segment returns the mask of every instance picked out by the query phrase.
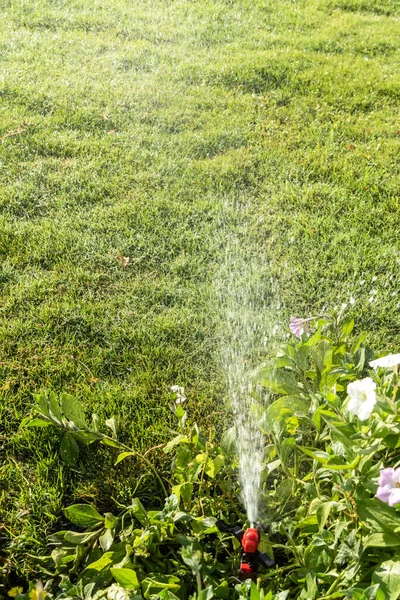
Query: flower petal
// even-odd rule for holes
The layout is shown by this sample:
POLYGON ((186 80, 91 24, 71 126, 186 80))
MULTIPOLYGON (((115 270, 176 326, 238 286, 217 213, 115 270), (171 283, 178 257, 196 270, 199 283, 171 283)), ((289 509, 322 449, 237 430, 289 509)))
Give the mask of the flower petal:
POLYGON ((400 353, 398 354, 390 354, 380 358, 374 360, 369 363, 371 367, 376 368, 380 367, 387 368, 392 368, 400 364, 400 353))
POLYGON ((396 504, 400 503, 400 488, 398 487, 394 488, 393 487, 389 498, 389 506, 393 506, 396 504))
POLYGON ((388 485, 392 486, 393 482, 393 476, 395 472, 394 468, 389 467, 381 470, 378 482, 379 486, 383 487, 384 486, 388 485))
POLYGON ((392 488, 385 489, 387 488, 385 487, 378 487, 378 489, 375 496, 380 500, 385 503, 388 503, 392 492, 392 488))

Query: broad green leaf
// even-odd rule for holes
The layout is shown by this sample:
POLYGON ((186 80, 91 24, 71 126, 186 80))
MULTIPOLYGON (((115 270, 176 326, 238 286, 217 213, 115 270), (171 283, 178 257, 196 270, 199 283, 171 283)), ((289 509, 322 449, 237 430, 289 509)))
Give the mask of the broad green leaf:
POLYGON ((71 433, 67 431, 63 436, 60 445, 60 454, 63 461, 67 466, 75 466, 79 456, 79 447, 74 437, 71 433))
MULTIPOLYGON (((166 600, 180 600, 171 590, 167 589, 164 589, 159 592, 158 593, 156 597, 157 599, 166 600)), ((141 596, 137 596, 132 600, 141 600, 144 598, 141 596)))
POLYGON ((331 510, 335 503, 333 502, 322 502, 318 507, 316 513, 317 518, 319 527, 319 531, 323 530, 331 511, 331 510))
POLYGON ((142 586, 143 595, 146 600, 150 600, 150 596, 153 595, 159 594, 162 590, 167 589, 174 593, 175 592, 179 592, 180 588, 180 582, 179 578, 173 575, 167 575, 157 574, 154 578, 148 577, 143 580, 141 584, 142 586))
POLYGON ((176 468, 178 469, 185 470, 192 458, 192 453, 187 447, 184 447, 180 448, 176 455, 175 462, 176 468))
POLYGON ((66 531, 64 537, 64 539, 70 543, 75 545, 84 544, 89 542, 97 538, 99 534, 99 531, 91 532, 87 532, 81 533, 70 531, 66 531))
POLYGON ((97 585, 105 585, 111 582, 112 578, 110 568, 114 565, 118 564, 121 560, 123 560, 126 554, 125 547, 117 551, 110 551, 105 553, 97 560, 88 565, 81 574, 80 579, 84 585, 95 581, 97 585))
POLYGON ((233 455, 236 451, 237 440, 236 431, 236 427, 232 427, 224 432, 220 444, 221 448, 225 456, 229 456, 233 455))
POLYGON ((111 572, 114 578, 117 582, 120 585, 124 588, 134 590, 138 589, 140 585, 135 570, 127 568, 111 568, 111 572))
POLYGON ((51 416, 55 419, 60 423, 62 423, 63 418, 59 401, 55 393, 54 392, 50 392, 48 399, 48 403, 51 416))
POLYGON ((118 464, 122 461, 128 457, 133 456, 137 456, 137 452, 131 451, 126 451, 119 454, 115 463, 116 466, 118 464))
POLYGON ((300 529, 304 528, 318 525, 317 515, 310 515, 303 519, 298 523, 296 525, 296 529, 300 529))
POLYGON ((374 533, 364 540, 363 545, 366 547, 393 547, 400 546, 400 535, 396 535, 395 533, 384 533, 380 532, 378 533, 374 533))
POLYGON ((76 425, 85 428, 86 426, 85 415, 82 407, 80 402, 74 397, 68 394, 63 393, 60 397, 61 405, 64 415, 76 425))
POLYGON ((51 557, 57 567, 60 567, 64 565, 68 564, 72 562, 76 559, 76 554, 77 548, 70 548, 66 549, 60 548, 55 548, 51 553, 51 557))
MULTIPOLYGON (((215 587, 214 588, 214 593, 215 597, 219 598, 222 600, 227 600, 229 597, 229 586, 227 581, 221 581, 220 584, 215 587)), ((265 597, 264 600, 266 600, 265 597)))
POLYGON ((42 419, 37 418, 31 419, 28 417, 27 421, 22 423, 21 422, 21 426, 26 427, 46 427, 53 426, 54 428, 54 423, 48 420, 42 419))
POLYGON ((331 344, 328 340, 322 339, 313 348, 313 357, 317 368, 320 373, 322 373, 327 365, 332 364, 332 348, 331 344))
POLYGON ((211 585, 207 587, 203 589, 202 589, 198 597, 199 600, 211 600, 214 596, 213 589, 212 585, 211 585))
POLYGON ((188 437, 184 435, 180 434, 174 438, 164 447, 163 451, 167 454, 171 452, 174 448, 175 446, 180 444, 183 443, 189 443, 190 441, 188 437))
POLYGON ((111 529, 106 529, 103 533, 99 538, 99 542, 103 552, 107 552, 110 548, 112 545, 114 541, 114 535, 111 529))
POLYGON ((111 513, 107 512, 106 514, 105 512, 105 527, 108 529, 114 529, 117 524, 119 520, 117 517, 116 517, 111 513))
POLYGON ((141 525, 146 526, 148 525, 149 521, 149 519, 146 511, 142 504, 138 498, 134 498, 132 501, 131 507, 130 507, 134 515, 141 525))
POLYGON ((307 573, 306 580, 307 596, 307 600, 315 600, 318 596, 318 587, 316 579, 316 576, 314 571, 310 571, 307 573))
POLYGON ((251 580, 250 591, 250 600, 261 600, 260 592, 256 584, 252 581, 251 580))
POLYGON ((376 568, 372 576, 372 582, 380 585, 386 593, 387 600, 396 600, 400 595, 400 561, 389 560, 382 563, 376 568))
POLYGON ((281 443, 278 449, 281 461, 283 465, 285 465, 288 458, 293 455, 293 454, 296 450, 296 442, 294 438, 290 437, 291 438, 285 438, 281 443))
POLYGON ((225 458, 221 455, 217 455, 214 459, 210 459, 207 461, 207 465, 205 471, 208 476, 212 479, 220 472, 223 467, 225 463, 225 458))
POLYGON ((276 495, 278 499, 281 503, 283 505, 292 494, 293 492, 293 481, 290 479, 285 479, 277 486, 276 491, 276 495))
POLYGON ((330 459, 331 455, 323 451, 319 450, 315 450, 314 448, 310 448, 299 446, 297 446, 303 453, 320 462, 324 464, 330 459))
POLYGON ((105 425, 112 431, 112 437, 116 439, 117 437, 118 424, 116 419, 115 417, 111 417, 111 418, 105 421, 105 425))
POLYGON ((70 506, 63 510, 66 517, 72 522, 82 528, 92 527, 103 522, 104 522, 104 518, 100 515, 94 507, 88 504, 76 504, 70 506))
POLYGON ((309 407, 309 401, 306 400, 298 396, 293 395, 291 396, 283 396, 275 401, 266 409, 261 421, 260 427, 265 433, 269 433, 272 431, 274 423, 283 421, 293 414, 307 414, 309 407))
POLYGON ((100 440, 100 443, 104 445, 119 449, 121 448, 121 443, 111 438, 107 437, 100 440))
POLYGON ((34 394, 34 398, 36 402, 36 408, 41 414, 50 418, 51 418, 47 399, 45 393, 40 393, 42 394, 34 394))
POLYGON ((93 432, 85 431, 80 430, 82 431, 73 431, 72 434, 77 441, 85 445, 88 445, 100 439, 101 439, 101 434, 97 434, 93 432))
POLYGON ((190 482, 184 482, 184 483, 177 485, 173 486, 172 489, 172 493, 176 495, 179 499, 182 498, 183 502, 186 503, 190 501, 192 496, 193 488, 193 484, 190 482))
POLYGON ((400 526, 400 517, 396 511, 379 500, 375 498, 373 499, 363 499, 357 502, 357 510, 360 520, 366 522, 377 532, 393 533, 396 528, 400 526))
POLYGON ((277 394, 294 395, 298 393, 301 389, 298 384, 296 376, 293 372, 282 369, 276 369, 268 367, 264 367, 257 372, 255 376, 255 382, 268 389, 272 392, 277 394))
POLYGON ((354 327, 354 319, 352 318, 347 318, 344 322, 341 328, 342 336, 342 338, 346 338, 353 331, 354 327))

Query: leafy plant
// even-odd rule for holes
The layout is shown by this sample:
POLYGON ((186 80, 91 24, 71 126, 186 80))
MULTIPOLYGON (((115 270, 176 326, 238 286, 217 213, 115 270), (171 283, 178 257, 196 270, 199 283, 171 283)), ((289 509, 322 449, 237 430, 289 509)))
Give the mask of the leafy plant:
MULTIPOLYGON (((340 316, 335 319, 320 318, 299 332, 299 339, 288 340, 271 363, 254 373, 254 380, 271 394, 267 405, 260 400, 254 407, 265 435, 265 462, 262 477, 262 517, 265 525, 260 548, 275 558, 276 566, 259 575, 258 583, 237 581, 237 543, 216 528, 217 517, 243 523, 244 517, 237 499, 235 437, 230 429, 218 444, 212 427, 206 436, 196 424, 189 424, 182 403, 186 399, 180 387, 174 408, 179 428, 162 450, 171 462, 171 477, 161 477, 147 458, 118 441, 116 420, 105 422, 112 434, 105 433, 95 417, 89 427, 79 403, 69 396, 41 395, 36 397, 36 416, 24 426, 57 426, 62 432, 60 451, 67 461, 78 458, 79 444, 101 443, 120 450, 116 463, 131 456, 140 461, 168 492, 163 510, 143 506, 137 497, 114 513, 100 514, 92 505, 80 504, 67 507, 63 513, 72 525, 49 537, 51 553, 39 559, 41 569, 48 579, 44 590, 56 599, 145 598, 209 600, 214 597, 259 600, 355 598, 359 600, 397 598, 400 594, 400 515, 397 510, 400 475, 400 404, 398 366, 400 355, 374 360, 372 351, 364 345, 365 335, 353 336, 354 321, 340 316)), ((28 597, 21 592, 16 596, 22 600, 28 597)))

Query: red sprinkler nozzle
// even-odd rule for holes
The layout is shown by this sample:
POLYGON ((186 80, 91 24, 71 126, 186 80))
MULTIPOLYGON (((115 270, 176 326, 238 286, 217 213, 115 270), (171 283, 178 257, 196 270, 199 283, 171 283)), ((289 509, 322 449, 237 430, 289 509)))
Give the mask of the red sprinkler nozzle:
POLYGON ((253 553, 257 551, 260 539, 257 529, 253 528, 248 528, 244 533, 241 541, 243 550, 246 553, 253 553))
POLYGON ((220 531, 232 533, 240 542, 242 547, 242 551, 239 570, 238 574, 240 579, 251 579, 255 581, 257 579, 259 566, 270 567, 274 565, 274 561, 269 558, 266 554, 259 551, 258 548, 260 541, 261 526, 257 528, 251 527, 244 531, 239 525, 230 526, 222 521, 218 521, 217 525, 220 531))

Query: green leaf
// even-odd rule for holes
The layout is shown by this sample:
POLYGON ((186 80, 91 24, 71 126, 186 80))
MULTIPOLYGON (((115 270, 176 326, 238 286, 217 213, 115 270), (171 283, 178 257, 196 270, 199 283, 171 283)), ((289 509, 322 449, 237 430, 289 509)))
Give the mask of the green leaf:
POLYGON ((273 429, 275 423, 285 421, 290 415, 299 414, 307 415, 309 407, 309 401, 295 395, 290 396, 283 396, 275 401, 266 409, 260 425, 261 429, 266 433, 270 433, 273 429))
POLYGON ((395 533, 384 533, 380 532, 378 533, 374 533, 365 539, 363 543, 364 547, 393 547, 400 546, 400 535, 396 535, 395 533))
POLYGON ((211 600, 214 596, 213 589, 212 585, 211 585, 207 587, 203 589, 202 589, 198 597, 198 600, 211 600))
POLYGON ((221 448, 225 456, 229 457, 233 455, 236 451, 237 442, 236 429, 235 427, 231 427, 231 428, 224 432, 220 444, 221 448))
POLYGON ((111 529, 105 529, 104 533, 99 537, 99 542, 103 552, 107 552, 109 550, 113 543, 114 539, 114 535, 111 529))
POLYGON ((138 590, 140 584, 137 576, 135 570, 127 568, 111 568, 111 572, 114 578, 120 586, 121 585, 124 589, 138 590))
POLYGON ((40 393, 42 394, 34 394, 34 398, 36 403, 36 408, 38 412, 47 417, 51 418, 51 416, 49 410, 48 402, 45 393, 40 393))
POLYGON ((180 444, 183 443, 189 443, 190 441, 188 437, 184 435, 180 434, 174 438, 164 447, 163 452, 167 454, 171 452, 174 448, 175 446, 180 444))
POLYGON ((282 369, 277 369, 269 367, 264 367, 257 372, 255 376, 255 382, 264 387, 277 394, 294 395, 298 393, 301 389, 298 384, 295 374, 293 372, 282 369))
POLYGON ((79 447, 76 441, 71 433, 67 431, 63 436, 60 445, 60 454, 63 461, 67 466, 75 466, 79 456, 79 447))
POLYGON ((82 573, 80 579, 83 585, 85 585, 94 581, 100 586, 111 582, 112 576, 109 568, 123 560, 126 554, 125 547, 123 549, 116 551, 110 551, 105 553, 98 559, 88 565, 82 573))
POLYGON ((190 482, 184 482, 184 483, 177 485, 173 486, 172 489, 172 493, 176 495, 179 500, 181 497, 184 503, 190 502, 192 496, 193 488, 193 484, 190 482))
POLYGON ((347 318, 344 322, 341 328, 342 336, 342 338, 346 338, 353 331, 354 327, 354 319, 352 318, 347 318))
POLYGON ((279 454, 282 464, 282 465, 286 465, 287 460, 296 450, 296 442, 294 438, 290 437, 291 438, 285 438, 281 443, 278 449, 279 454))
POLYGON ((64 539, 70 543, 77 545, 84 544, 89 542, 97 538, 99 534, 99 531, 81 533, 70 531, 66 531, 64 535, 64 539))
POLYGON ((251 580, 250 589, 250 600, 261 600, 260 592, 256 584, 252 581, 251 580))
POLYGON ((117 421, 115 417, 111 417, 111 418, 105 421, 105 425, 112 431, 112 437, 116 439, 117 438, 117 434, 118 426, 117 421))
POLYGON ((86 427, 85 415, 82 407, 79 401, 71 395, 63 393, 60 398, 62 408, 64 415, 76 425, 79 427, 86 427))
POLYGON ((83 431, 73 431, 72 434, 77 441, 85 445, 88 445, 96 441, 101 439, 101 434, 93 433, 95 432, 83 431))
POLYGON ((90 527, 104 522, 104 518, 100 515, 94 507, 88 504, 76 504, 70 506, 63 510, 66 517, 73 523, 83 528, 90 527))
POLYGON ((100 443, 104 445, 119 449, 121 448, 121 443, 116 440, 112 439, 107 437, 108 438, 105 438, 101 439, 100 443))
POLYGON ((385 590, 387 600, 396 600, 400 594, 400 561, 389 560, 384 562, 376 568, 372 576, 372 582, 380 585, 385 590))
POLYGON ((379 500, 375 498, 373 499, 363 499, 357 502, 357 510, 360 520, 366 522, 377 532, 381 532, 392 533, 398 527, 400 527, 400 518, 394 509, 388 506, 379 500))
POLYGON ((43 419, 37 418, 31 419, 28 417, 29 420, 26 421, 26 424, 24 421, 21 425, 24 427, 46 427, 53 426, 54 428, 54 423, 51 421, 43 419))
POLYGON ((316 576, 314 571, 309 571, 311 572, 307 573, 306 580, 307 596, 307 600, 315 600, 318 596, 318 587, 316 579, 316 576))
POLYGON ((220 472, 223 467, 225 463, 225 459, 223 455, 218 455, 212 460, 213 459, 208 459, 205 471, 208 476, 212 479, 220 472))
POLYGON ((171 575, 166 575, 158 574, 153 578, 149 577, 144 579, 141 584, 142 585, 143 595, 146 600, 150 600, 150 596, 158 594, 163 590, 166 589, 170 590, 172 592, 179 592, 180 588, 180 581, 178 577, 171 575))
POLYGON ((107 512, 106 514, 105 512, 105 527, 108 529, 114 529, 117 524, 119 520, 117 517, 116 517, 111 513, 107 512))
POLYGON ((323 530, 328 518, 332 508, 333 507, 335 503, 333 502, 322 502, 318 507, 316 513, 317 518, 320 532, 323 530))
POLYGON ((149 519, 146 511, 142 504, 138 498, 134 498, 130 507, 134 515, 141 525, 146 526, 148 525, 149 521, 149 519))
POLYGON ((51 416, 57 421, 61 424, 63 419, 60 404, 56 395, 54 392, 50 392, 48 399, 48 403, 51 416))
POLYGON ((119 454, 115 463, 115 466, 126 458, 132 456, 136 456, 137 454, 137 452, 131 451, 127 451, 119 454))

